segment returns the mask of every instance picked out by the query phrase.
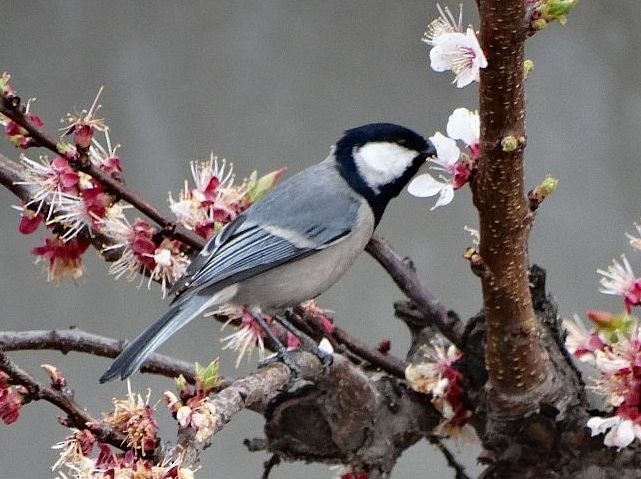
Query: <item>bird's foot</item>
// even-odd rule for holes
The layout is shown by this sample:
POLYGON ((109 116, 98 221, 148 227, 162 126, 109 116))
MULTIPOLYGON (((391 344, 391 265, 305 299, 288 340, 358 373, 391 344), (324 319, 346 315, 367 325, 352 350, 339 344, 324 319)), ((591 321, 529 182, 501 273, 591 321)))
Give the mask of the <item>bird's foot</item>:
POLYGON ((293 393, 307 388, 314 384, 309 381, 304 379, 301 367, 297 363, 292 351, 291 351, 284 348, 271 356, 258 362, 258 368, 263 368, 275 363, 280 362, 284 364, 290 369, 291 375, 287 384, 282 388, 281 392, 293 393))
POLYGON ((320 361, 324 373, 329 374, 334 359, 332 353, 322 350, 316 342, 310 337, 292 324, 288 318, 287 320, 287 311, 284 315, 277 315, 273 318, 301 341, 302 348, 301 349, 310 353, 317 357, 320 361))

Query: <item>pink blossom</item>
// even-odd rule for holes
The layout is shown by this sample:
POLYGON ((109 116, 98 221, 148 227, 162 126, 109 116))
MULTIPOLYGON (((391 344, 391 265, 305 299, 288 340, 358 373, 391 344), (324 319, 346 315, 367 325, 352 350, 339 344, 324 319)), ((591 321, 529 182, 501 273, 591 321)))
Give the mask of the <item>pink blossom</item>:
POLYGON ((94 136, 88 151, 88 155, 92 163, 113 178, 122 181, 122 170, 121 159, 116 153, 116 152, 120 145, 112 145, 108 129, 103 130, 104 140, 104 145, 94 136))
MULTIPOLYGON (((223 325, 223 329, 233 321, 240 319, 240 324, 235 332, 221 339, 225 344, 222 349, 230 349, 238 353, 236 367, 238 367, 245 353, 248 353, 248 360, 250 359, 254 349, 257 348, 259 359, 264 359, 265 347, 263 337, 264 333, 251 314, 245 308, 227 307, 218 310, 215 314, 221 314, 229 317, 228 321, 223 325)), ((273 320, 265 315, 265 319, 269 324, 273 320)))
POLYGON ((101 86, 91 106, 88 110, 82 110, 80 113, 76 112, 67 114, 66 121, 67 125, 61 129, 68 134, 73 134, 74 145, 79 148, 85 149, 89 148, 92 142, 95 131, 105 131, 109 128, 105 124, 103 119, 95 116, 101 106, 97 103, 103 90, 101 86))
POLYGON ((235 219, 238 215, 252 204, 252 198, 258 198, 279 179, 279 174, 271 174, 259 179, 253 174, 249 182, 245 181, 239 185, 233 185, 234 177, 232 165, 224 160, 219 161, 213 154, 208 161, 191 162, 192 175, 195 187, 191 188, 186 180, 177 200, 170 192, 169 198, 170 208, 177 218, 178 222, 188 228, 193 230, 203 238, 208 239, 218 232, 223 225, 235 219))
MULTIPOLYGON (((144 220, 138 218, 131 224, 126 217, 123 208, 117 204, 108 209, 104 217, 98 221, 98 229, 112 240, 113 244, 105 249, 105 251, 120 250, 120 257, 109 267, 109 273, 114 275, 117 280, 124 275, 129 282, 140 276, 140 282, 138 286, 142 286, 144 279, 143 273, 150 273, 156 269, 157 265, 155 256, 158 245, 154 242, 157 230, 144 220)), ((161 271, 156 272, 160 278, 161 271)))
POLYGON ((596 359, 595 352, 603 348, 605 344, 596 332, 587 330, 579 318, 575 314, 574 321, 563 319, 563 325, 568 332, 565 342, 565 346, 570 353, 582 361, 586 361, 594 363, 596 359))
POLYGON ((84 272, 82 265, 82 255, 87 249, 90 243, 86 240, 82 238, 74 238, 66 242, 57 237, 50 237, 45 239, 45 245, 33 248, 31 253, 37 256, 36 263, 44 261, 44 269, 47 273, 47 281, 60 281, 68 276, 73 279, 79 278, 84 272))
MULTIPOLYGON (((7 135, 9 142, 19 149, 26 149, 34 146, 34 142, 27 130, 11 119, 4 122, 5 126, 5 134, 7 135)), ((44 124, 40 117, 34 114, 27 113, 25 116, 28 121, 38 128, 42 127, 44 124)))
POLYGON ((624 299, 624 303, 627 311, 630 312, 632 307, 640 304, 641 300, 641 278, 637 278, 632 270, 631 266, 625 255, 621 256, 622 264, 613 259, 613 264, 608 267, 607 271, 599 269, 597 273, 603 276, 600 281, 602 287, 599 291, 605 294, 622 296, 624 299))
POLYGON ((75 145, 80 148, 88 148, 91 144, 93 136, 93 126, 89 124, 83 123, 77 123, 72 128, 73 136, 75 145))
POLYGON ((181 251, 181 242, 174 240, 164 239, 160 245, 155 249, 152 255, 154 266, 151 270, 148 283, 149 288, 153 280, 161 284, 163 299, 166 295, 168 286, 176 282, 185 272, 190 262, 189 258, 181 251))
POLYGON ((20 219, 18 227, 18 231, 23 234, 31 234, 35 232, 38 228, 40 224, 44 221, 44 217, 41 213, 37 213, 28 208, 22 207, 17 207, 21 212, 20 219))
POLYGON ((19 417, 21 406, 22 408, 22 395, 12 388, 10 386, 8 381, 9 377, 6 373, 0 371, 0 420, 6 424, 9 425, 17 421, 19 417))
POLYGON ((45 203, 49 203, 50 207, 47 216, 48 220, 58 206, 60 199, 63 194, 74 196, 78 196, 78 188, 80 177, 70 166, 67 160, 62 157, 57 157, 50 162, 45 158, 41 158, 40 161, 34 161, 23 155, 20 160, 25 169, 25 180, 15 183, 33 187, 35 190, 31 197, 33 198, 26 206, 38 205, 36 211, 38 214, 45 203))

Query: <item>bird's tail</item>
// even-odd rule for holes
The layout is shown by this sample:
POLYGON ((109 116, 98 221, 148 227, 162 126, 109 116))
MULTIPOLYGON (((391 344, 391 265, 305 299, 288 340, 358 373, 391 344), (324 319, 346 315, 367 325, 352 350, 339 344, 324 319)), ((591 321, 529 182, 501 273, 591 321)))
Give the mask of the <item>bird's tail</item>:
POLYGON ((118 377, 125 379, 138 369, 148 356, 177 331, 210 307, 221 303, 216 301, 216 296, 212 297, 195 295, 185 301, 175 303, 166 314, 151 325, 132 341, 127 346, 114 361, 107 371, 99 378, 100 383, 104 383, 118 377))

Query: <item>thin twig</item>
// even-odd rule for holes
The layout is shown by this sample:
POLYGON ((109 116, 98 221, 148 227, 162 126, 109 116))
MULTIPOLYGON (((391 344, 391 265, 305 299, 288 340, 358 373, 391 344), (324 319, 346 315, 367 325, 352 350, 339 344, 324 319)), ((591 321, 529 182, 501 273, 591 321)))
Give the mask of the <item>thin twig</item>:
MULTIPOLYGON (((79 170, 91 176, 103 184, 108 191, 118 198, 126 201, 161 226, 165 235, 182 242, 199 251, 205 245, 205 240, 186 228, 170 220, 156 208, 122 183, 114 179, 92 164, 85 154, 80 152, 74 162, 79 170)), ((56 154, 60 154, 56 142, 39 129, 28 119, 20 108, 12 108, 10 102, 4 99, 0 103, 0 113, 14 121, 28 132, 30 137, 35 141, 36 145, 47 149, 56 154)))
MULTIPOLYGON (((19 164, 0 154, 0 183, 4 186, 20 199, 25 204, 29 203, 33 198, 35 187, 20 183, 25 181, 26 177, 23 167, 19 164)), ((122 250, 117 248, 107 249, 110 246, 114 245, 113 241, 107 236, 99 231, 95 230, 89 231, 85 229, 78 234, 84 239, 86 239, 107 262, 113 262, 120 258, 122 250)), ((33 204, 29 207, 35 211, 38 207, 38 204, 33 204)), ((50 204, 46 203, 42 206, 45 211, 49 208, 50 204)), ((63 226, 56 222, 56 226, 63 226)))
MULTIPOLYGON (((86 353, 98 356, 113 358, 119 354, 126 343, 110 338, 93 334, 75 328, 73 329, 51 330, 5 331, 0 332, 0 350, 7 351, 30 350, 57 350, 65 354, 71 351, 86 353)), ((194 364, 158 354, 152 354, 142 365, 141 371, 173 378, 181 374, 190 382, 195 382, 194 369, 194 364)), ((217 390, 221 389, 231 383, 227 380, 223 379, 217 390)))
POLYGON ((465 467, 459 463, 452 453, 442 442, 441 438, 435 436, 431 436, 429 440, 433 444, 442 452, 445 457, 447 461, 449 466, 454 469, 456 474, 455 479, 472 479, 465 473, 465 467))
POLYGON ((41 384, 32 376, 21 368, 7 356, 4 352, 0 350, 0 369, 9 375, 13 384, 22 385, 28 390, 28 394, 25 398, 25 403, 41 400, 51 403, 66 413, 70 426, 82 429, 88 429, 102 441, 110 444, 122 450, 126 450, 127 439, 124 435, 92 417, 81 407, 75 401, 72 393, 65 391, 59 391, 41 384))
POLYGON ((268 461, 265 461, 264 466, 264 470, 261 479, 269 479, 269 476, 273 468, 281 463, 281 459, 279 455, 275 454, 273 455, 272 455, 268 461))
POLYGON ((457 347, 461 348, 464 329, 464 325, 459 319, 452 315, 448 315, 445 307, 425 288, 410 261, 402 258, 395 252, 385 240, 373 236, 367 246, 367 250, 390 275, 395 283, 416 306, 430 323, 436 327, 441 333, 457 347))

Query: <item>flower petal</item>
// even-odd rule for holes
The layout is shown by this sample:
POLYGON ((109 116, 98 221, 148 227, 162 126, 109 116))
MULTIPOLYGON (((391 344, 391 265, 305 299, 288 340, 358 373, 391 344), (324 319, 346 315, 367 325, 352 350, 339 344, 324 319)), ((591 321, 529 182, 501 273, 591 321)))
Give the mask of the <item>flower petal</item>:
POLYGON ((450 184, 445 184, 445 186, 441 189, 440 193, 439 198, 435 204, 430 210, 432 211, 438 207, 447 205, 453 200, 454 196, 454 187, 450 184))
POLYGON ((604 439, 604 446, 623 448, 628 446, 635 438, 633 424, 631 420, 627 419, 623 419, 608 432, 604 439))
POLYGON ((463 141, 466 145, 471 146, 479 143, 480 133, 480 118, 478 112, 473 112, 465 108, 457 108, 449 117, 447 125, 447 135, 453 139, 463 141))
POLYGON ((430 197, 439 194, 445 185, 446 184, 435 179, 429 174, 421 174, 414 178, 408 187, 408 192, 412 195, 418 197, 430 197))
POLYGON ((620 418, 615 416, 611 417, 597 417, 592 417, 587 421, 586 426, 591 429, 591 437, 604 433, 614 426, 620 422, 620 418))
POLYGON ((460 155, 460 150, 456 144, 455 140, 444 135, 437 131, 433 136, 429 138, 434 145, 437 152, 437 160, 431 160, 442 166, 449 171, 449 167, 453 166, 459 159, 460 155))

